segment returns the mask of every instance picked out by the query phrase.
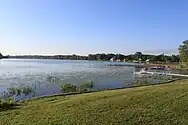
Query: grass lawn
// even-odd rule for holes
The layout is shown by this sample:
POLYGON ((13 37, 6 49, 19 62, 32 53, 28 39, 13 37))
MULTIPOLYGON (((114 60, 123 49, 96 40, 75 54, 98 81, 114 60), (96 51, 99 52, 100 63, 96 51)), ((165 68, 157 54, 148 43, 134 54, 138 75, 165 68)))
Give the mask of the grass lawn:
POLYGON ((83 94, 74 95, 66 96, 59 96, 40 98, 39 99, 25 100, 23 106, 14 109, 0 112, 0 124, 3 125, 64 125, 68 124, 87 125, 95 125, 99 124, 104 125, 115 124, 126 125, 188 125, 188 80, 181 80, 168 84, 164 84, 158 85, 124 89, 106 91, 83 94))

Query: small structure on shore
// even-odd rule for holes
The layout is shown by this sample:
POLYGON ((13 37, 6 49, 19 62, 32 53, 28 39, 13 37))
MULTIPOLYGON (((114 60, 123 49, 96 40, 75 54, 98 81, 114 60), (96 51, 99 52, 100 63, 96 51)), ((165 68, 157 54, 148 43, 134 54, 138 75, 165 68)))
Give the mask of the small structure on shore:
POLYGON ((115 58, 112 58, 108 61, 115 62, 116 61, 115 58))
POLYGON ((140 70, 140 74, 162 74, 166 75, 170 73, 170 68, 169 70, 168 66, 154 66, 150 67, 143 68, 140 70))
POLYGON ((115 62, 120 62, 121 60, 120 59, 116 59, 115 57, 112 58, 108 61, 115 62))
POLYGON ((116 62, 120 62, 122 60, 118 59, 117 58, 116 62))
POLYGON ((150 59, 148 59, 145 61, 147 65, 148 64, 150 63, 150 59))

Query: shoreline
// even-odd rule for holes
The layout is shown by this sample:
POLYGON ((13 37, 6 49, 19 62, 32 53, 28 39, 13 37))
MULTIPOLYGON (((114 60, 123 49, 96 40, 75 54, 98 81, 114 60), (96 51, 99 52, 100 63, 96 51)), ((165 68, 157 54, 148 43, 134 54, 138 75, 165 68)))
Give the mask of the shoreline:
POLYGON ((169 66, 170 69, 173 74, 177 74, 188 75, 188 68, 179 68, 172 66, 169 65, 171 64, 137 64, 133 65, 129 64, 109 64, 109 66, 115 66, 119 67, 123 66, 121 67, 125 66, 130 67, 134 67, 135 68, 135 72, 141 71, 140 70, 141 68, 145 68, 155 66, 165 66, 163 65, 169 66))
POLYGON ((127 89, 136 88, 150 86, 155 86, 163 84, 168 84, 170 83, 179 81, 184 80, 188 80, 188 78, 178 78, 176 79, 167 81, 155 84, 150 84, 138 86, 135 85, 134 87, 134 85, 127 87, 113 88, 101 90, 90 91, 82 92, 78 92, 64 93, 60 93, 56 94, 46 95, 35 97, 29 98, 22 100, 18 100, 18 102, 26 101, 30 100, 34 100, 53 97, 59 96, 63 96, 76 95, 89 93, 93 93, 107 91, 119 90, 123 89, 127 89))
POLYGON ((146 86, 131 88, 107 91, 94 92, 90 94, 88 93, 69 96, 62 96, 60 95, 44 97, 29 99, 31 100, 25 100, 21 102, 16 105, 11 105, 6 109, 2 109, 0 112, 1 115, 0 120, 3 125, 8 125, 13 124, 18 125, 25 124, 29 125, 38 124, 77 124, 81 125, 86 124, 116 124, 114 123, 123 124, 143 124, 143 125, 147 123, 152 124, 158 124, 162 123, 169 124, 185 124, 188 122, 187 118, 187 113, 184 106, 188 104, 187 99, 188 95, 186 93, 188 89, 188 80, 180 80, 169 84, 165 84, 146 86), (184 119, 182 122, 182 118, 184 119))

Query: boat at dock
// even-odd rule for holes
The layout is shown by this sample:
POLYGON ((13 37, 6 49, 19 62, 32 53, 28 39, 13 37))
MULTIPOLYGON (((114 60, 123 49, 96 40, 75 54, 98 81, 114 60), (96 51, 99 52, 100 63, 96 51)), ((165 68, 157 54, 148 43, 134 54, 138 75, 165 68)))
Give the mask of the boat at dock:
POLYGON ((167 67, 169 66, 154 66, 150 67, 142 68, 141 67, 140 74, 157 74, 166 75, 170 73, 170 68, 167 67))

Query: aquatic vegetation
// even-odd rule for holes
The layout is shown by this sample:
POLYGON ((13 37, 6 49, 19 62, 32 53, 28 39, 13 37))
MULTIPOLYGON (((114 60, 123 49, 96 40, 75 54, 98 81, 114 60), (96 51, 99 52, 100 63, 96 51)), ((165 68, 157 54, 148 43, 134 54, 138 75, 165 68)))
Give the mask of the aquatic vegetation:
POLYGON ((141 86, 155 84, 159 84, 167 82, 174 80, 176 79, 172 76, 164 75, 158 75, 154 74, 156 75, 143 76, 143 77, 136 78, 134 83, 133 86, 141 86))
POLYGON ((47 76, 46 80, 49 82, 54 83, 60 83, 61 81, 61 79, 55 76, 47 76))
POLYGON ((61 92, 65 93, 78 92, 87 92, 91 90, 93 88, 94 84, 92 81, 86 81, 88 82, 84 82, 78 86, 71 84, 62 84, 61 87, 61 92))
POLYGON ((15 87, 7 88, 7 93, 9 97, 12 96, 21 96, 23 94, 26 96, 33 92, 33 89, 31 87, 28 86, 24 87, 17 87, 13 88, 15 87))
POLYGON ((23 87, 22 89, 22 93, 26 95, 24 96, 26 96, 34 92, 32 88, 30 87, 23 87))
POLYGON ((85 92, 92 91, 90 90, 94 87, 94 83, 93 82, 89 80, 90 81, 87 81, 81 84, 80 85, 78 88, 78 90, 80 93, 85 92))
POLYGON ((147 79, 138 79, 140 80, 135 80, 134 84, 132 85, 135 87, 141 86, 145 86, 151 84, 147 79))
POLYGON ((77 92, 77 86, 76 85, 68 84, 62 84, 61 87, 61 92, 65 93, 76 92, 77 92))
POLYGON ((86 89, 90 89, 94 87, 94 83, 92 81, 88 81, 83 83, 80 85, 80 88, 86 89))
POLYGON ((11 88, 7 88, 8 93, 11 95, 16 95, 17 93, 17 89, 12 87, 11 88))
POLYGON ((18 88, 15 87, 7 88, 7 91, 2 92, 0 95, 0 101, 3 102, 9 102, 11 100, 15 101, 13 100, 15 99, 13 98, 18 97, 22 95, 28 96, 30 94, 34 92, 32 88, 28 86, 24 87, 16 87, 18 88))
MULTIPOLYGON (((36 92, 34 96, 41 96, 46 95, 57 94, 61 92, 61 84, 64 83, 76 84, 78 91, 82 88, 82 90, 96 90, 102 86, 102 88, 112 88, 108 86, 108 82, 112 80, 114 81, 121 82, 128 79, 129 82, 125 83, 128 84, 132 83, 132 75, 133 68, 127 67, 112 67, 108 66, 109 62, 75 61, 50 60, 2 60, 2 63, 10 63, 12 69, 10 72, 8 67, 3 67, 4 69, 0 75, 7 75, 2 79, 4 79, 3 84, 3 88, 0 90, 4 90, 4 88, 14 87, 18 86, 18 90, 14 89, 10 90, 12 95, 18 93, 19 97, 23 99, 25 98, 21 91, 19 86, 29 86, 36 92), (93 89, 92 84, 84 85, 80 85, 92 81, 96 81, 93 89)), ((27 96, 27 90, 24 89, 24 94, 25 92, 27 96)), ((117 85, 119 87, 124 85, 117 85)), ((30 95, 26 97, 27 99, 30 95)))
POLYGON ((7 88, 7 91, 2 92, 0 95, 0 111, 5 110, 7 110, 14 107, 14 106, 18 105, 15 99, 15 97, 18 97, 24 94, 26 96, 27 96, 34 92, 32 88, 28 86, 24 87, 15 87, 7 88))

